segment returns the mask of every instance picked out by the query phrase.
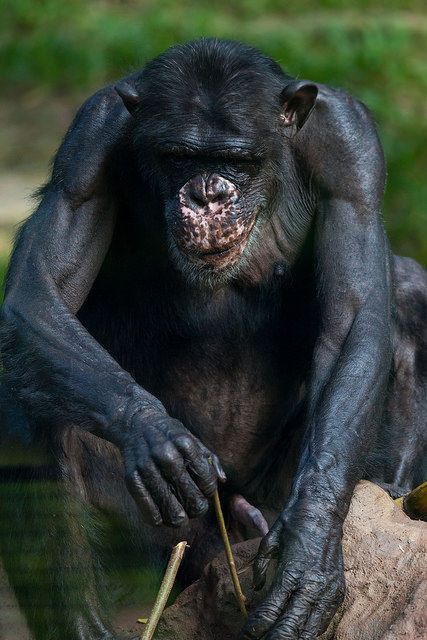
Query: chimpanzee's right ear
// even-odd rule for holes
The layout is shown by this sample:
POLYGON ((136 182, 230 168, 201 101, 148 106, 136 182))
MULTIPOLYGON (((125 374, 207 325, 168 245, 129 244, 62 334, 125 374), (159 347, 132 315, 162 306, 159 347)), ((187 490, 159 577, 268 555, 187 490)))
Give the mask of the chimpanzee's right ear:
POLYGON ((293 81, 285 87, 280 96, 282 108, 282 115, 281 119, 283 124, 287 127, 293 127, 297 132, 304 125, 315 105, 318 93, 318 88, 314 83, 305 80, 293 81))
POLYGON ((137 91, 135 87, 126 81, 122 81, 115 85, 115 89, 122 99, 125 106, 131 115, 133 115, 136 109, 141 102, 142 97, 137 91))

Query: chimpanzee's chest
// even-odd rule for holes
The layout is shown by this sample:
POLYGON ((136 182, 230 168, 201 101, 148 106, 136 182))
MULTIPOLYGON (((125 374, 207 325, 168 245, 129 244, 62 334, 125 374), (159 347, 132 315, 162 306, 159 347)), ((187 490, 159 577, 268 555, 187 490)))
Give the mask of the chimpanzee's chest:
POLYGON ((249 476, 261 460, 273 456, 297 408, 302 402, 310 358, 311 347, 310 332, 304 320, 311 315, 288 304, 286 293, 276 290, 258 290, 242 291, 234 289, 196 293, 175 289, 162 280, 146 278, 137 297, 114 301, 94 292, 88 302, 81 319, 91 332, 140 385, 161 400, 171 415, 180 420, 220 457, 229 478, 249 476))
POLYGON ((295 343, 296 337, 289 334, 283 308, 268 297, 262 300, 208 300, 203 310, 195 300, 187 300, 185 313, 178 313, 168 322, 153 324, 150 330, 150 341, 139 347, 144 350, 144 364, 136 374, 137 381, 162 401, 170 414, 180 420, 219 456, 230 479, 250 475, 260 461, 273 455, 291 417, 301 402, 304 376, 306 368, 295 343), (242 307, 236 308, 237 301, 242 307))
POLYGON ((213 451, 218 455, 230 480, 242 479, 246 476, 251 477, 253 469, 265 458, 269 457, 282 437, 289 418, 300 400, 300 380, 290 376, 280 345, 272 341, 273 336, 261 335, 244 341, 232 342, 209 338, 185 342, 171 350, 168 362, 159 373, 161 381, 155 392, 171 415, 179 419, 213 451))

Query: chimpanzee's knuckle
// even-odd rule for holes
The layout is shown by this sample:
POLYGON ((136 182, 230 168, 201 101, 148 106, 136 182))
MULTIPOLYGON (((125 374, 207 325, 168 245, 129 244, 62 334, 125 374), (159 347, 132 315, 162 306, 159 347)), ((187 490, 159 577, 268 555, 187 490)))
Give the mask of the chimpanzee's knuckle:
POLYGON ((313 581, 304 582, 304 583, 301 587, 301 595, 309 600, 313 600, 321 593, 323 589, 317 582, 313 581))
POLYGON ((194 439, 191 435, 183 434, 179 434, 174 437, 173 441, 176 446, 181 450, 187 454, 192 454, 195 450, 195 446, 194 439))
POLYGON ((257 624, 265 628, 275 622, 278 618, 281 612, 281 603, 272 600, 267 602, 260 606, 258 611, 254 615, 254 619, 257 624))
POLYGON ((209 504, 207 500, 199 500, 195 508, 195 517, 199 517, 205 514, 209 509, 209 504))
POLYGON ((195 499, 192 497, 188 498, 184 498, 186 511, 190 518, 196 518, 200 517, 206 513, 209 508, 209 504, 207 500, 203 498, 199 498, 195 499))
POLYGON ((311 629, 305 629, 301 631, 299 636, 299 640, 315 640, 318 636, 317 630, 311 629))
POLYGON ((174 439, 180 435, 184 435, 187 433, 185 428, 180 421, 165 414, 161 414, 157 413, 149 422, 151 426, 153 426, 157 429, 169 440, 174 441, 174 439))
POLYGON ((173 509, 165 511, 162 515, 164 523, 168 526, 175 528, 179 528, 188 524, 188 518, 186 514, 182 512, 177 512, 173 509))
POLYGON ((319 573, 313 574, 315 575, 310 575, 306 578, 303 579, 303 583, 301 588, 304 593, 311 594, 323 594, 330 583, 327 576, 319 573))
POLYGON ((286 617, 286 621, 274 628, 272 632, 267 636, 266 640, 296 640, 300 637, 299 632, 300 625, 299 620, 288 614, 286 617))
POLYGON ((281 587, 283 591, 289 592, 295 590, 300 584, 301 579, 302 571, 297 568, 290 568, 278 572, 277 580, 281 587))
POLYGON ((151 449, 151 456, 154 461, 159 465, 167 470, 171 470, 178 465, 180 458, 174 446, 170 442, 166 442, 155 446, 151 449))

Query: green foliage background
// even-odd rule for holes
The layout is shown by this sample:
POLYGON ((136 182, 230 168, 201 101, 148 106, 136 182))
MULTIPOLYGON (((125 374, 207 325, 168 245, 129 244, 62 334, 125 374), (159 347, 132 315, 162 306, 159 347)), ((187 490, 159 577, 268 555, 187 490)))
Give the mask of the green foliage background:
POLYGON ((89 93, 95 88, 134 69, 173 43, 205 35, 213 35, 241 40, 256 45, 275 58, 292 74, 343 87, 364 100, 374 113, 385 148, 388 165, 388 183, 384 207, 386 223, 395 252, 413 256, 427 265, 427 187, 426 182, 427 150, 427 17, 424 0, 390 0, 382 4, 366 0, 352 3, 338 0, 287 0, 218 0, 214 2, 205 0, 110 0, 86 2, 82 0, 0 0, 1 11, 0 42, 0 93, 18 96, 35 88, 56 95, 89 93))

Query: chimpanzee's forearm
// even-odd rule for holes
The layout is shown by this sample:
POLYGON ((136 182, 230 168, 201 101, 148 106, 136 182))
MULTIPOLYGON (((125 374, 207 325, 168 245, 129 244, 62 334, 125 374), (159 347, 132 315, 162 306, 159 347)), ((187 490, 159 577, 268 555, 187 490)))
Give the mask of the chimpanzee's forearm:
POLYGON ((93 338, 78 321, 75 315, 85 300, 101 267, 110 243, 119 207, 117 189, 112 188, 111 167, 118 165, 117 150, 131 126, 131 118, 118 93, 110 86, 98 92, 86 101, 77 114, 55 158, 51 180, 44 188, 40 205, 22 229, 11 260, 1 318, 1 348, 5 383, 37 425, 57 423, 78 425, 82 428, 99 431, 107 439, 117 441, 120 428, 127 424, 126 415, 145 406, 163 412, 161 403, 137 386, 135 382, 93 338))
POLYGON ((322 319, 322 326, 314 356, 307 421, 307 436, 290 503, 309 500, 314 505, 316 501, 345 517, 355 484, 363 475, 367 453, 375 439, 391 362, 389 265, 388 247, 379 217, 354 204, 329 201, 327 208, 319 207, 318 235, 319 239, 319 261, 322 265, 325 276, 319 291, 322 319), (342 230, 345 225, 352 228, 353 237, 350 245, 342 230), (336 229, 335 242, 331 242, 331 225, 336 229))
POLYGON ((389 373, 390 359, 390 344, 387 322, 367 305, 357 315, 339 358, 328 381, 324 387, 310 417, 307 439, 292 497, 291 502, 302 500, 312 505, 319 504, 324 511, 333 510, 342 520, 346 515, 355 484, 363 477, 367 454, 376 436, 383 397, 389 373))
POLYGON ((63 305, 57 295, 47 295, 40 287, 36 296, 29 295, 27 300, 14 300, 12 304, 6 300, 2 312, 2 359, 4 368, 3 379, 14 395, 27 411, 30 419, 41 425, 64 424, 73 424, 85 429, 98 432, 111 441, 117 441, 115 430, 127 422, 126 415, 134 407, 163 410, 161 403, 139 387, 128 373, 121 369, 111 356, 91 337, 80 323, 63 305))
POLYGON ((126 423, 125 413, 145 406, 164 411, 161 403, 140 388, 135 382, 93 338, 80 323, 74 314, 82 304, 91 286, 107 249, 114 224, 114 213, 105 202, 90 201, 73 208, 61 192, 50 186, 41 205, 22 231, 10 267, 5 299, 1 314, 1 345, 4 381, 32 419, 38 424, 69 423, 91 430, 95 430, 108 439, 116 441, 115 429, 126 423), (102 224, 98 224, 102 212, 102 224))

